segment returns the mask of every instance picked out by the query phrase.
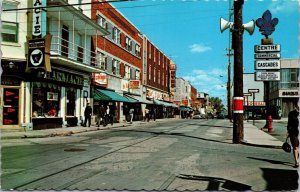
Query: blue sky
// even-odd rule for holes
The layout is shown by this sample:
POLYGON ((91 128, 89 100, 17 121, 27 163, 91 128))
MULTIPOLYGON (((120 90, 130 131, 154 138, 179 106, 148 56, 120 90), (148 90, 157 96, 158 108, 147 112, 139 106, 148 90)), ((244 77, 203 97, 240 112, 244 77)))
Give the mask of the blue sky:
MULTIPOLYGON (((136 1, 114 3, 114 6, 161 50, 177 64, 177 75, 190 81, 192 85, 196 87, 198 91, 208 92, 212 96, 216 96, 222 98, 226 103, 226 87, 228 59, 225 48, 229 47, 229 30, 220 33, 220 18, 222 17, 228 20, 229 8, 229 0, 134 0, 136 1)), ((247 23, 251 20, 261 18, 263 14, 266 10, 270 10, 272 14, 272 18, 278 18, 279 22, 274 32, 269 38, 273 38, 273 44, 281 44, 281 58, 299 58, 299 6, 299 2, 295 0, 245 0, 243 7, 243 23, 247 23)), ((256 26, 254 33, 251 37, 245 30, 243 37, 243 60, 245 73, 254 73, 254 45, 260 44, 263 37, 256 26)), ((232 67, 233 65, 233 56, 232 58, 232 67)))

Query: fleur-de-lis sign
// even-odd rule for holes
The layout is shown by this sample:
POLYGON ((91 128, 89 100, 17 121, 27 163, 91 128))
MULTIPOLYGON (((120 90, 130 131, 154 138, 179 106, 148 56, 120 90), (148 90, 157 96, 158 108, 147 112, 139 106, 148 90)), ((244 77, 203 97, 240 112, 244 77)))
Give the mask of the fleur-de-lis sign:
POLYGON ((272 19, 272 15, 270 11, 268 10, 263 13, 262 18, 257 19, 256 22, 257 27, 259 27, 259 31, 262 32, 262 36, 263 34, 266 38, 273 33, 274 30, 275 32, 275 27, 278 23, 279 22, 278 18, 276 18, 272 19))

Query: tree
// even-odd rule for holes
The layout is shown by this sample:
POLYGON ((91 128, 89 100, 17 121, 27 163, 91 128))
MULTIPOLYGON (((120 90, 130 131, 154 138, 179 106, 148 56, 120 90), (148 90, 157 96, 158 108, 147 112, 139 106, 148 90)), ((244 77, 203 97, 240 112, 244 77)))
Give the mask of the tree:
POLYGON ((216 97, 209 97, 209 101, 211 105, 212 107, 213 105, 214 110, 215 108, 217 112, 219 112, 223 111, 224 107, 223 103, 222 105, 222 100, 220 98, 216 97))

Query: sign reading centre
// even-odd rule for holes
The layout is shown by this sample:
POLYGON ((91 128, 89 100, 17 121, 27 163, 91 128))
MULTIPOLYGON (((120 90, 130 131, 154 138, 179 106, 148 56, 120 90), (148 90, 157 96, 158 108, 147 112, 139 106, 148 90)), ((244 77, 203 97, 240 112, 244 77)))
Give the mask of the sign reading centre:
POLYGON ((275 45, 255 45, 255 52, 280 52, 280 45, 279 45, 273 44, 275 45))
POLYGON ((280 60, 256 60, 255 63, 255 69, 258 70, 276 69, 280 69, 280 60))

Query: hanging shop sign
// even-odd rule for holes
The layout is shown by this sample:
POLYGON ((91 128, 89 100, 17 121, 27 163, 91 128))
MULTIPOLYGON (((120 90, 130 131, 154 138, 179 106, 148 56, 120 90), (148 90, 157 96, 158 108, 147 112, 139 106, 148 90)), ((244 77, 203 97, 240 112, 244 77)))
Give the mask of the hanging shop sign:
POLYGON ((189 102, 189 100, 187 99, 182 99, 181 103, 183 103, 181 104, 187 106, 189 102))
POLYGON ((280 69, 280 60, 256 60, 255 63, 255 69, 258 70, 263 70, 276 69, 280 69))
POLYGON ((258 81, 280 81, 280 72, 255 72, 255 80, 258 81))
POLYGON ((94 82, 97 86, 98 85, 106 87, 108 83, 107 74, 103 73, 94 73, 94 82))
POLYGON ((129 89, 139 89, 140 87, 140 83, 141 85, 140 80, 130 80, 129 83, 129 89))
POLYGON ((32 22, 32 34, 33 38, 42 38, 42 8, 41 10, 42 4, 42 0, 34 0, 32 1, 33 5, 32 22))

